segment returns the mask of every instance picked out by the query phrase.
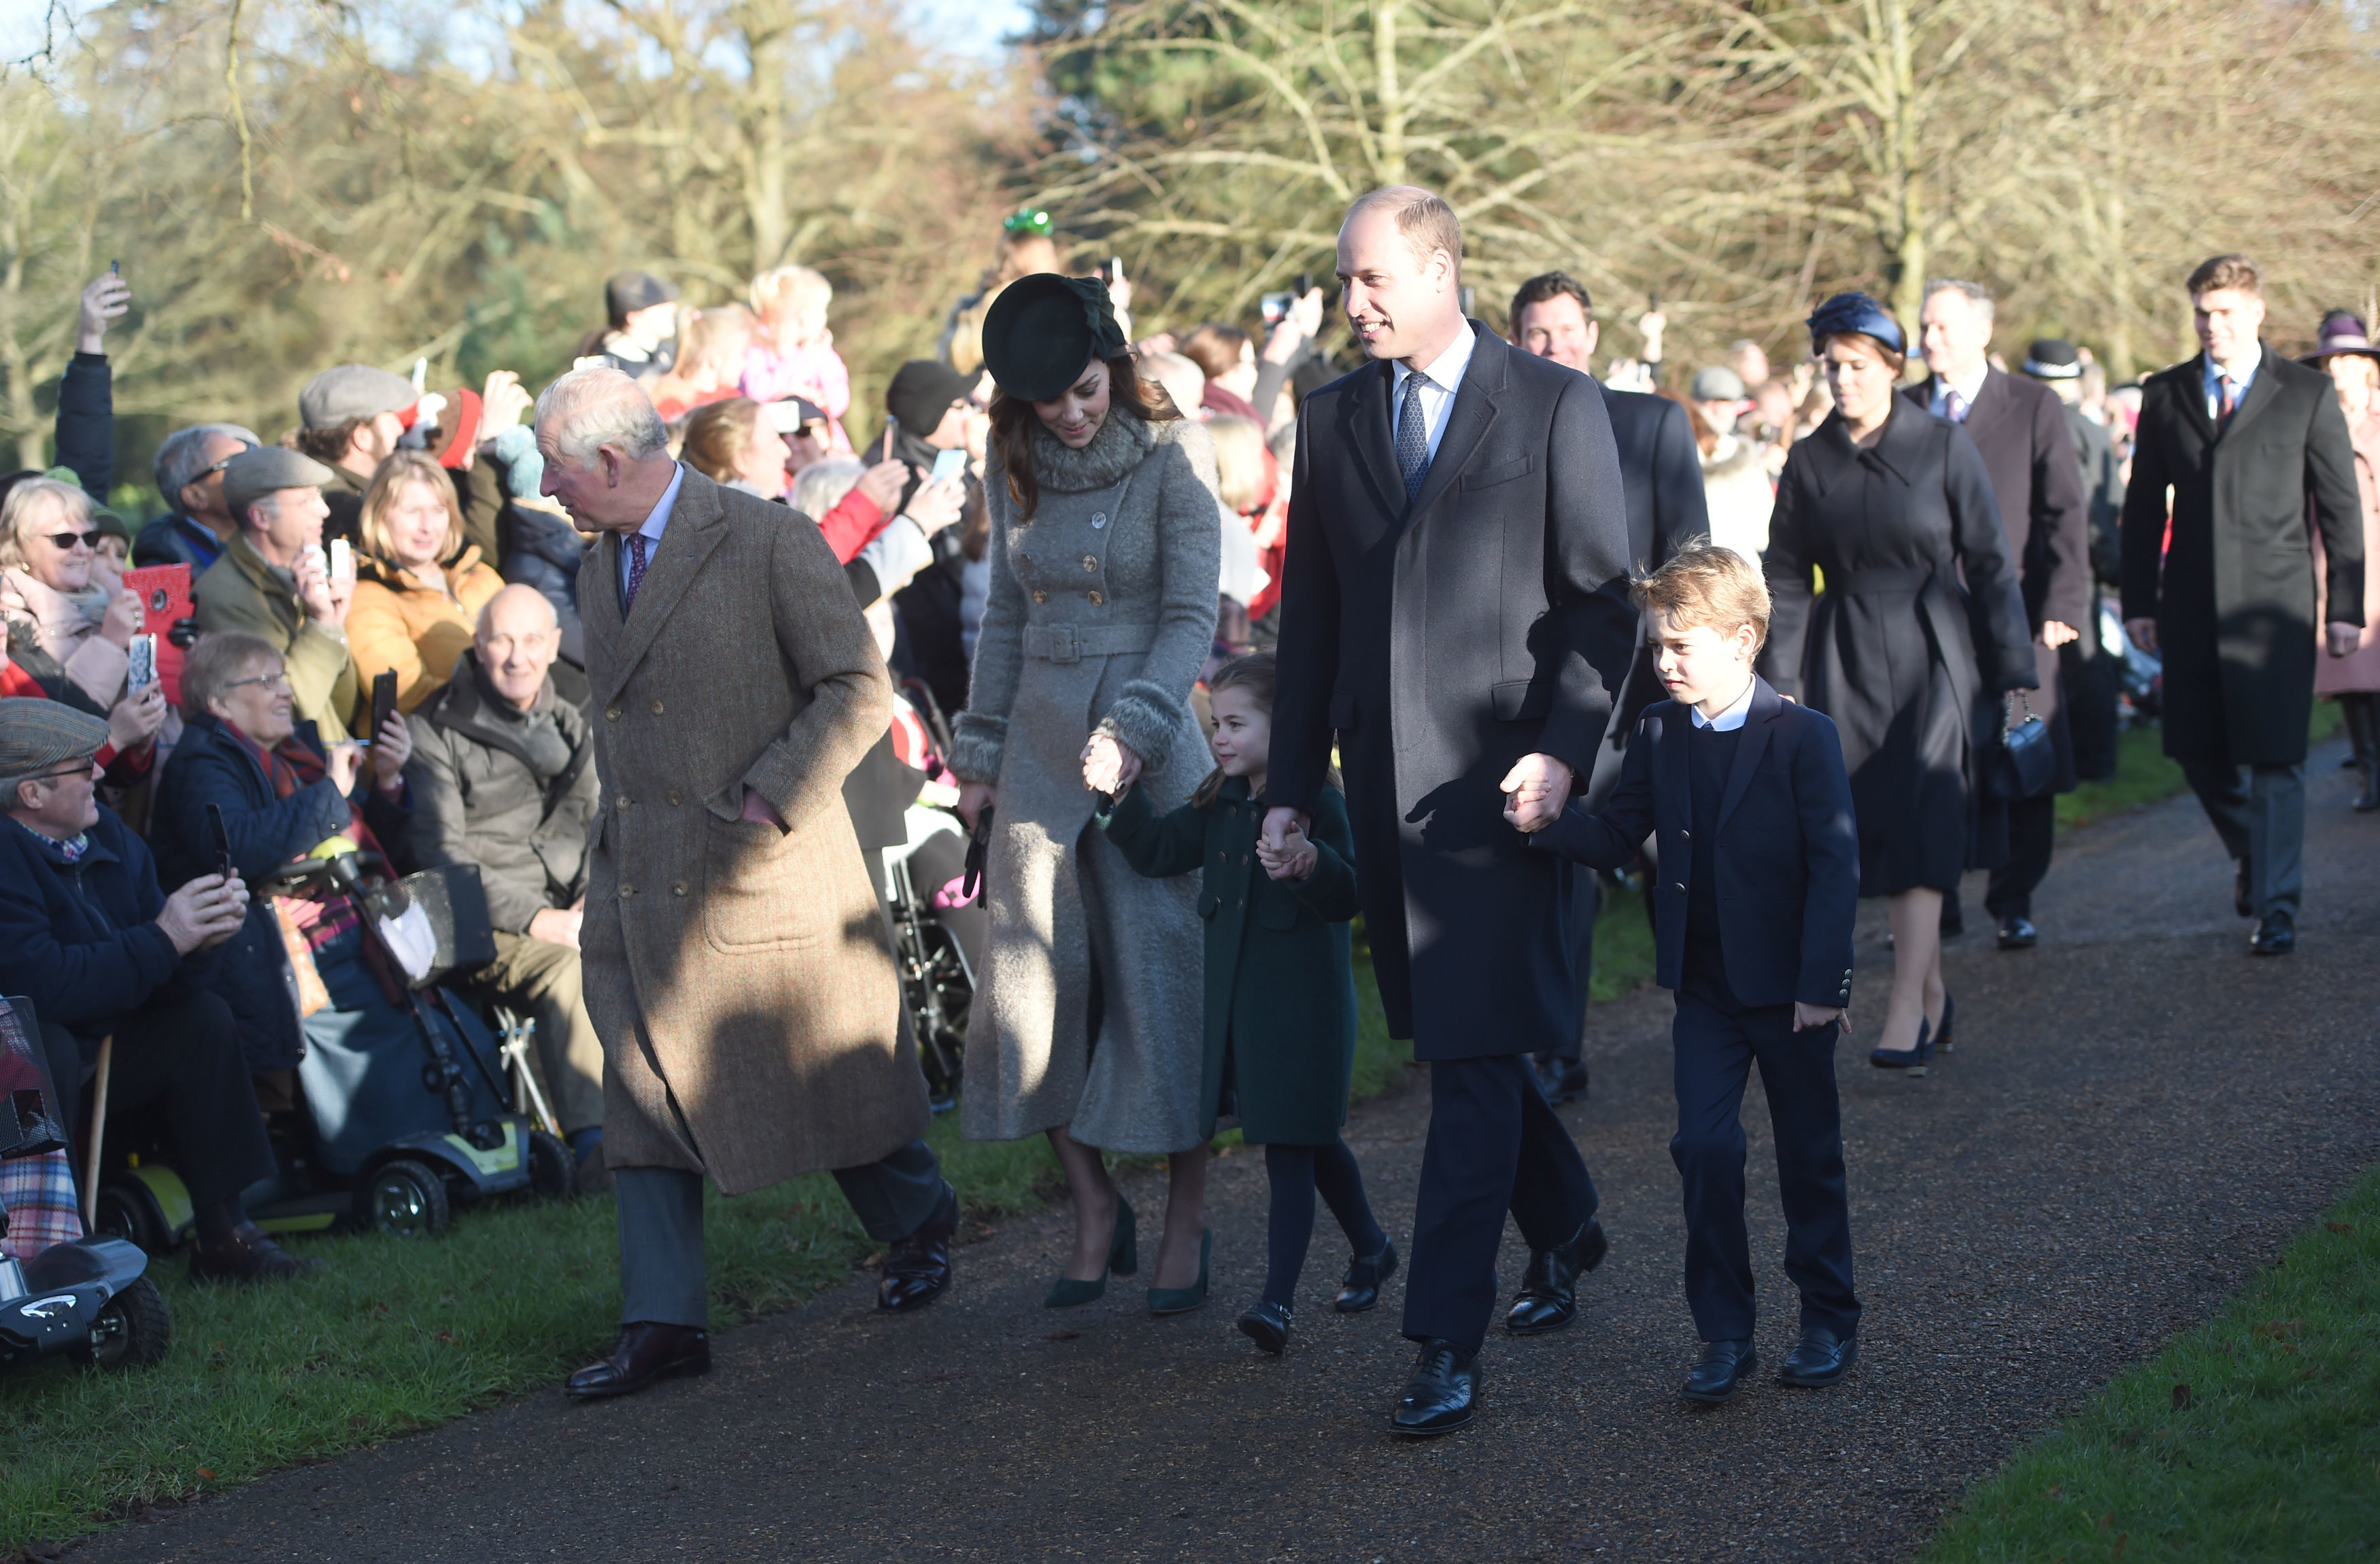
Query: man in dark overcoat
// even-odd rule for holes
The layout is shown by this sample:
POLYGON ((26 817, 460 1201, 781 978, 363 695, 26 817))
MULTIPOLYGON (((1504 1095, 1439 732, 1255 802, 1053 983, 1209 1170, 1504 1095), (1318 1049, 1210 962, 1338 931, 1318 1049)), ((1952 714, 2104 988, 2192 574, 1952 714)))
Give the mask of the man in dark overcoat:
POLYGON ((2180 764, 2236 865, 2235 910, 2256 920, 2250 951, 2269 956, 2291 951, 2301 894, 2305 770, 2316 650, 2314 575, 2308 515, 2323 537, 2329 621, 2323 633, 2334 656, 2354 649, 2361 632, 2364 566, 2361 511, 2350 438, 2326 374, 2270 352, 2257 336, 2265 314, 2259 271, 2245 257, 2225 254, 2203 262, 2187 281, 2202 354, 2146 380, 2122 527, 2122 598, 2126 632, 2135 645, 2164 659, 2163 750, 2180 764))
POLYGON ((2012 561, 2017 564, 2040 687, 2019 698, 2047 725, 2057 767, 2050 786, 2034 796, 2005 804, 2008 859, 1990 872, 1985 901, 2002 950, 2031 948, 2038 940, 2030 917, 2032 894, 2045 878, 2052 857, 2056 794, 2073 790, 2078 779, 2058 649, 2076 640, 2092 610, 2086 503, 2063 406, 2047 387, 1993 368, 1987 357, 1994 320, 1993 297, 1979 284, 1947 278, 1929 281, 1920 317, 1923 351, 1931 375, 1901 394, 1937 416, 1962 424, 1985 460, 2012 561))
POLYGON ((1373 363, 1314 393, 1302 406, 1287 540, 1267 833, 1278 843, 1315 805, 1336 733, 1346 777, 1365 915, 1389 1027, 1431 1066, 1432 1119, 1417 1199, 1403 1330, 1423 1351, 1391 1425, 1403 1434, 1440 1434, 1472 1420, 1477 1356, 1495 1302, 1495 1256, 1508 1207, 1534 1253, 1528 1277, 1507 1322, 1515 1330, 1556 1329, 1574 1316, 1574 1281, 1605 1250, 1585 1165, 1544 1097, 1529 1057, 1560 1048, 1580 1020, 1572 874, 1502 827, 1507 794, 1533 818, 1556 815, 1592 764, 1636 640, 1637 615, 1625 596, 1629 542, 1621 474, 1603 396, 1591 380, 1515 349, 1460 311, 1460 227, 1442 200, 1400 186, 1362 197, 1341 229, 1338 261, 1348 320, 1373 363))
MULTIPOLYGON (((1629 529, 1629 560, 1632 571, 1647 575, 1667 562, 1682 544, 1710 530, 1699 451, 1684 405, 1666 397, 1614 389, 1600 383, 1619 459, 1629 529)), ((1509 315, 1513 341, 1526 351, 1588 375, 1600 328, 1585 286, 1561 271, 1528 278, 1515 292, 1509 315)), ((1599 795, 1616 784, 1628 735, 1644 710, 1665 697, 1654 670, 1650 646, 1642 637, 1590 782, 1582 791, 1599 795)), ((1583 1027, 1563 1049, 1539 1061, 1549 1097, 1558 1106, 1585 1096, 1589 1075, 1582 1056, 1583 1027)), ((1579 991, 1583 1000, 1591 972, 1596 885, 1592 874, 1580 873, 1576 960, 1579 991)))

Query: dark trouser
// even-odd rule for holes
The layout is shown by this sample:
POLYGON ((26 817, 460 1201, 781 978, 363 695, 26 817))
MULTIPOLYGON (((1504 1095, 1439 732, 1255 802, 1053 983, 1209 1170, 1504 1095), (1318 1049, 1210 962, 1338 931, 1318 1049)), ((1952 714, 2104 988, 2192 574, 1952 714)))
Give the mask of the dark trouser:
MULTIPOLYGON (((650 1322, 704 1328, 708 1321, 702 1174, 654 1166, 614 1169, 624 1294, 622 1324, 650 1322)), ((949 1189, 931 1147, 918 1138, 875 1163, 834 1170, 835 1179, 869 1237, 884 1243, 910 1235, 933 1217, 949 1189)))
POLYGON ((1432 1061, 1430 1068, 1432 1110, 1417 1195, 1402 1333, 1414 1340, 1442 1338, 1468 1354, 1481 1347, 1498 1295, 1496 1259, 1508 1209, 1532 1250, 1554 1249, 1573 1237, 1597 1208, 1598 1198, 1579 1151, 1546 1097, 1528 1058, 1518 1055, 1432 1061))
POLYGON ((497 930, 493 936, 497 955, 493 962, 471 973, 463 987, 468 997, 494 1000, 528 1013, 535 1023, 535 1051, 551 1105, 565 1134, 601 1125, 603 1117, 602 1044, 586 1011, 582 996, 580 952, 571 947, 497 930))
POLYGON ((2032 895, 2045 879, 2052 859, 2055 835, 2056 794, 2046 793, 2006 806, 2010 851, 2008 862, 1989 873, 1985 905, 1992 918, 2030 917, 2032 895))
MULTIPOLYGON (((108 1108, 111 1114, 161 1103, 176 1172, 181 1177, 195 1210, 207 1212, 276 1171, 230 1008, 212 992, 177 992, 170 998, 117 1017, 106 1027, 113 1039, 108 1108)), ((99 1042, 82 1042, 62 1026, 43 1020, 40 1032, 51 1075, 62 1100, 57 1105, 59 1120, 80 1132, 79 1088, 97 1066, 99 1042)))
POLYGON ((1682 990, 1673 1024, 1674 1078, 1680 1125, 1670 1149, 1682 1178, 1687 1235, 1684 1285, 1699 1335, 1706 1341, 1751 1340, 1755 1330, 1754 1278, 1744 1218, 1746 1145, 1740 1109, 1751 1065, 1756 1058, 1769 1107, 1788 1238, 1783 1267, 1802 1294, 1801 1326, 1825 1328, 1841 1338, 1854 1334, 1862 1308, 1853 1292, 1846 1183, 1834 1062, 1837 1024, 1795 1033, 1791 1005, 1730 1008, 1682 990))
POLYGON ((2231 857, 2248 861, 2250 901, 2258 918, 2278 911, 2295 916, 2301 895, 2306 764, 2249 767, 2244 788, 2239 767, 2226 763, 2184 761, 2182 770, 2231 857))

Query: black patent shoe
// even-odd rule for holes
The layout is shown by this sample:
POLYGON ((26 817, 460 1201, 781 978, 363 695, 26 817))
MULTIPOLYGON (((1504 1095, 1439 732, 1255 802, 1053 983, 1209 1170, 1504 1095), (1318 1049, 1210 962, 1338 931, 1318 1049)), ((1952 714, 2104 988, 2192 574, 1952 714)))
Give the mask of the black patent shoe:
POLYGON ((1869 1058, 1872 1066, 1881 1069, 1894 1069, 1905 1071, 1911 1078, 1920 1078, 1927 1074, 1933 1048, 1929 1024, 1922 1016, 1915 1047, 1909 1049, 1895 1049, 1878 1047, 1871 1050, 1869 1058))
POLYGON ((946 1182, 944 1194, 933 1215, 915 1231, 891 1244, 881 1267, 877 1309, 886 1313, 910 1313, 932 1303, 949 1289, 953 1275, 949 1244, 957 1226, 958 1207, 954 1191, 946 1182))
POLYGON ((1589 1095, 1589 1069, 1583 1060, 1557 1058, 1539 1070, 1540 1085, 1550 1105, 1559 1107, 1583 1100, 1589 1095))
POLYGON ((1465 1355, 1444 1339, 1431 1339, 1423 1343, 1415 1369, 1390 1419, 1392 1433, 1417 1437, 1448 1434, 1470 1424, 1476 1414, 1479 1376, 1475 1354, 1465 1355))
POLYGON ((1574 1237, 1556 1249, 1534 1252, 1522 1287, 1508 1313, 1505 1328, 1517 1335, 1544 1333, 1564 1328, 1576 1317, 1575 1285, 1577 1277, 1593 1270, 1605 1257, 1609 1243, 1597 1219, 1590 1218, 1574 1237))
POLYGON ((2004 951, 2027 950, 2034 948, 2038 942, 2037 929, 2028 917, 2018 915, 2011 915, 1998 920, 1997 939, 1998 949, 2004 951))
POLYGON ((2251 953, 2259 956, 2271 956, 2289 953, 2293 951, 2295 940, 2293 915, 2286 911, 2275 910, 2259 920, 2252 937, 2251 953))
POLYGON ((1740 1340, 1706 1342, 1705 1352, 1691 1372, 1680 1393, 1684 1399, 1706 1404, 1718 1404, 1731 1398, 1742 1380, 1758 1366, 1753 1340, 1740 1340))
POLYGON ((1820 1388, 1835 1385, 1857 1360, 1856 1337, 1839 1337, 1822 1327, 1805 1328, 1795 1349, 1789 1356, 1779 1374, 1779 1383, 1791 1388, 1820 1388))
POLYGON ((1237 1328, 1265 1352, 1277 1356, 1283 1353, 1293 1323, 1293 1306, 1259 1300, 1241 1315, 1236 1321, 1237 1328))
POLYGON ((1378 1304, 1380 1289, 1398 1267, 1398 1255, 1392 1242, 1384 1242, 1381 1250, 1370 1257, 1358 1256, 1352 1259, 1333 1305, 1336 1313, 1355 1314, 1367 1311, 1378 1304))
POLYGON ((573 1400, 604 1399, 633 1394, 663 1378, 708 1374, 710 1364, 706 1330, 698 1328, 654 1322, 638 1322, 625 1325, 611 1355, 569 1376, 565 1393, 573 1400))

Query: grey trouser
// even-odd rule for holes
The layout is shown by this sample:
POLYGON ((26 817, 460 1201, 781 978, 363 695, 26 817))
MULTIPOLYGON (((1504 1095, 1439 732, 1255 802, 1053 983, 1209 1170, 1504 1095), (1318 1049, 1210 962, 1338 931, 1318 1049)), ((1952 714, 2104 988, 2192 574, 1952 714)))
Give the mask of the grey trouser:
POLYGON ((2303 761, 2289 766, 2249 766, 2246 786, 2241 787, 2240 768, 2227 763, 2183 762, 2184 774, 2232 858, 2247 860, 2250 899, 2258 918, 2277 912, 2296 915, 2301 894, 2306 768, 2303 761))
MULTIPOLYGON (((682 1170, 658 1167, 626 1167, 613 1170, 619 1220, 624 1299, 621 1323, 653 1322, 707 1328, 708 1317, 704 1240, 704 1176, 682 1170)), ((949 1189, 931 1147, 917 1138, 875 1163, 833 1170, 835 1180, 870 1238, 887 1243, 913 1233, 933 1217, 949 1189)))
POLYGON ((496 960, 471 973, 462 986, 471 998, 490 1000, 527 1012, 534 1021, 537 1061, 552 1106, 565 1134, 603 1124, 603 1047, 586 1011, 581 991, 581 958, 577 949, 498 930, 494 935, 496 960))

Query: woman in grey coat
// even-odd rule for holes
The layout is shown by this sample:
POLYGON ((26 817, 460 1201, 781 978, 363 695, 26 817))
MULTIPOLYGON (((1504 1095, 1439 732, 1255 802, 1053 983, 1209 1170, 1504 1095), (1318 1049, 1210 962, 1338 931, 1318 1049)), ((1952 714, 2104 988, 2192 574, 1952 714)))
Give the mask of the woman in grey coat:
POLYGON ((1101 282, 1042 274, 1005 289, 985 320, 985 358, 997 384, 988 490, 992 520, 990 592, 977 648, 969 705, 957 722, 953 759, 969 821, 989 806, 994 818, 986 871, 990 932, 968 1030, 961 1124, 969 1139, 1011 1139, 1046 1132, 1066 1174, 1077 1225, 1073 1257, 1047 1302, 1063 1307, 1101 1296, 1108 1274, 1132 1275, 1137 1265, 1134 1218, 1103 1165, 1101 1151, 1172 1154, 1165 1232, 1149 1296, 1155 1313, 1196 1307, 1205 1298, 1201 929, 1193 883, 1141 879, 1090 821, 1099 798, 1084 783, 1118 794, 1137 779, 1160 811, 1183 803, 1210 765, 1188 697, 1212 641, 1220 561, 1220 514, 1212 452, 1202 426, 1183 419, 1160 389, 1138 379, 1101 282))

